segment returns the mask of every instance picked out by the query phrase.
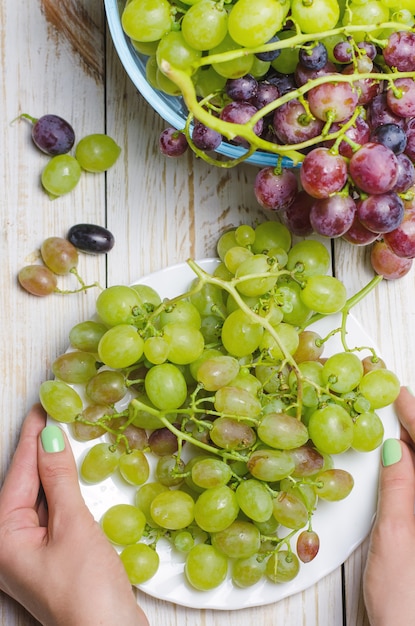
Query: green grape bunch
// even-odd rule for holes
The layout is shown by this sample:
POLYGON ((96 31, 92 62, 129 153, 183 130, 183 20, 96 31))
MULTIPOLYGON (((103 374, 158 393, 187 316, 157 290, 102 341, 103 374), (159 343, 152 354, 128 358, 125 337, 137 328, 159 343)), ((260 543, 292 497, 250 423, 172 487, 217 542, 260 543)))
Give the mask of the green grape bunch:
POLYGON ((101 516, 102 529, 118 551, 133 585, 152 578, 160 566, 158 542, 165 539, 184 560, 183 575, 194 590, 205 591, 219 586, 229 574, 236 588, 248 587, 263 579, 278 585, 296 577, 302 566, 317 557, 321 540, 312 522, 320 501, 335 502, 347 498, 355 483, 351 472, 336 467, 334 455, 367 453, 380 447, 385 429, 378 410, 393 403, 399 392, 399 380, 370 346, 347 346, 347 322, 350 309, 381 281, 378 276, 349 299, 342 281, 328 274, 331 259, 325 245, 312 239, 294 243, 285 225, 271 221, 252 226, 245 223, 222 234, 217 242, 218 264, 210 274, 195 261, 187 261, 195 275, 186 292, 165 300, 148 284, 109 286, 97 296, 95 317, 70 329, 70 349, 56 359, 51 367, 55 378, 42 383, 39 392, 41 403, 51 418, 66 424, 73 439, 87 445, 79 465, 80 481, 89 486, 110 478, 121 482, 131 490, 131 502, 115 503, 101 516), (314 329, 313 322, 334 316, 334 326, 324 337, 314 329), (341 348, 326 357, 324 351, 333 336, 339 337, 341 348))

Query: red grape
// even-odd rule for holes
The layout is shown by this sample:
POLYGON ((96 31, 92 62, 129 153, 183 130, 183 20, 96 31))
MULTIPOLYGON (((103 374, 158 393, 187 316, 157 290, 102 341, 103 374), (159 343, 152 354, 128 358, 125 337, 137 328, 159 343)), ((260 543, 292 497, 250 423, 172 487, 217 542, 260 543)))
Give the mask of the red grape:
POLYGON ((397 279, 402 277, 410 271, 413 262, 412 259, 397 256, 384 241, 378 241, 372 246, 370 259, 373 268, 377 274, 381 275, 386 279, 397 279))
POLYGON ((365 192, 371 194, 377 194, 384 193, 392 189, 397 182, 398 174, 398 164, 396 156, 393 151, 383 145, 372 142, 368 142, 355 152, 350 160, 349 167, 349 172, 356 186, 365 192))
POLYGON ((347 166, 345 161, 341 155, 333 154, 328 148, 322 147, 318 147, 307 154, 302 164, 300 172, 300 177, 301 183, 305 191, 315 198, 326 198, 331 194, 340 191, 344 186, 347 180, 347 166))

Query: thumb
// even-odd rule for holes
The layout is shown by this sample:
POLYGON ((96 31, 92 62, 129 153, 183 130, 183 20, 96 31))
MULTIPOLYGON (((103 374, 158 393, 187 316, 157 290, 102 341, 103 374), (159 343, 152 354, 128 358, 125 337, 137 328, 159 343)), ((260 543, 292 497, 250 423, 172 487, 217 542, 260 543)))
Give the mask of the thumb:
POLYGON ((382 452, 382 466, 380 472, 379 495, 377 521, 399 522, 401 524, 414 524, 415 474, 412 453, 405 443, 397 439, 386 439, 383 445, 382 452))
POLYGON ((77 468, 70 445, 63 430, 55 424, 48 424, 41 432, 38 447, 38 462, 39 474, 47 503, 49 518, 49 527, 61 525, 63 533, 66 530, 70 519, 79 515, 80 510, 85 507, 79 485, 77 468))

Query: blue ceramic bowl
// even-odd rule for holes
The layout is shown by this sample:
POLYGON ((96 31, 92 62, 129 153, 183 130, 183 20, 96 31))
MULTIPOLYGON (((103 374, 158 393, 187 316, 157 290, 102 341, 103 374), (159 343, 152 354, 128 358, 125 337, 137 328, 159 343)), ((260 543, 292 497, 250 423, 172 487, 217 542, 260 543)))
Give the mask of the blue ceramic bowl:
MULTIPOLYGON (((138 53, 129 41, 122 28, 120 16, 126 0, 104 0, 107 20, 110 33, 117 53, 126 72, 136 88, 158 114, 170 125, 177 129, 183 129, 187 118, 187 111, 182 98, 168 95, 150 86, 146 79, 145 67, 146 63, 146 57, 138 53)), ((261 167, 274 166, 277 158, 275 154, 257 151, 244 161, 261 167)), ((215 151, 225 156, 229 159, 235 159, 242 156, 245 150, 241 147, 223 141, 215 151)), ((282 163, 286 167, 292 167, 292 161, 284 157, 282 163)))

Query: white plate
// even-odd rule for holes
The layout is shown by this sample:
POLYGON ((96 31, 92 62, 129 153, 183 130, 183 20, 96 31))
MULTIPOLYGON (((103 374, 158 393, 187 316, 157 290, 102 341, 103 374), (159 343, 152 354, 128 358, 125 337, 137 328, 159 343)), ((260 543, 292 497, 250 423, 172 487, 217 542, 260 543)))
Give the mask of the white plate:
MULTIPOLYGON (((345 500, 333 503, 320 501, 313 517, 313 527, 320 537, 320 549, 316 558, 310 564, 302 564, 299 575, 291 582, 283 584, 274 584, 264 580, 249 588, 242 590, 234 586, 229 577, 219 588, 201 593, 188 585, 183 574, 183 558, 164 541, 159 543, 160 567, 155 576, 139 588, 151 596, 185 606, 199 609, 206 608, 222 610, 229 610, 270 604, 310 587, 343 563, 369 533, 376 507, 379 454, 379 449, 369 453, 358 453, 351 451, 334 458, 336 466, 348 470, 353 475, 355 482, 352 492, 345 500)), ((81 489, 86 503, 97 521, 109 507, 118 503, 133 503, 137 487, 130 487, 115 478, 110 478, 99 484, 91 485, 81 484, 81 489)), ((140 279, 138 283, 152 286, 162 298, 175 296, 186 291, 194 275, 188 264, 178 264, 140 279)), ((349 315, 347 327, 347 338, 349 347, 362 346, 374 346, 373 342, 353 316, 349 315)), ((399 437, 398 422, 391 407, 377 411, 385 426, 385 437, 399 437)), ((317 322, 312 328, 324 336, 340 325, 340 316, 335 315, 317 322)), ((92 442, 80 443, 69 436, 77 462, 81 461, 92 442)), ((324 357, 343 349, 338 333, 326 343, 324 357)), ((211 273, 219 262, 215 259, 204 259, 198 263, 207 271, 211 273)))

